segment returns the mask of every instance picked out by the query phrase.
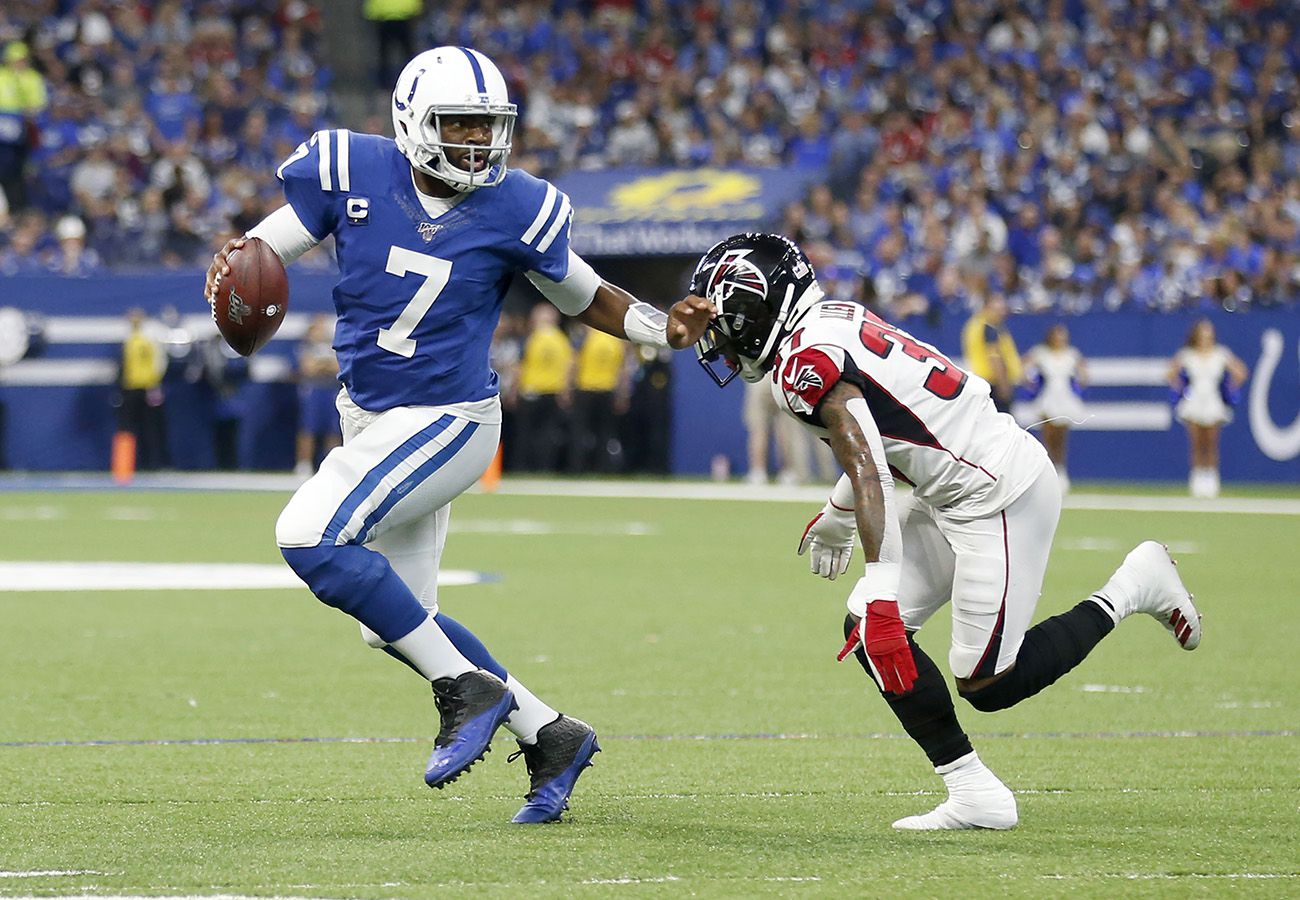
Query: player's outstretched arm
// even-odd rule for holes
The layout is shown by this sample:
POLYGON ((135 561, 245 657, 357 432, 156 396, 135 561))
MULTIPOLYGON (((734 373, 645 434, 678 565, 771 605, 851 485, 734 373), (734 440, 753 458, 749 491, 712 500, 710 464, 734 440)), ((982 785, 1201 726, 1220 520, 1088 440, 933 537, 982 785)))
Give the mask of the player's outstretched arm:
POLYGON ((673 305, 667 315, 646 303, 639 301, 627 291, 607 281, 602 281, 591 303, 577 318, 585 324, 617 337, 639 343, 683 349, 691 346, 702 337, 713 314, 712 305, 702 298, 691 295, 673 305))

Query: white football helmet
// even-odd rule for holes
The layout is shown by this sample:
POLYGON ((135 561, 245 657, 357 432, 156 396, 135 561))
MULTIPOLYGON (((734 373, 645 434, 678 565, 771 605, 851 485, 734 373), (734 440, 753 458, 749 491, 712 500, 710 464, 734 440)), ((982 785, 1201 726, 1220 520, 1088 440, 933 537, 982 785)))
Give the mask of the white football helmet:
POLYGON ((392 113, 397 146, 413 167, 441 180, 461 192, 499 184, 505 176, 517 111, 516 105, 510 102, 504 77, 492 61, 477 51, 465 47, 445 46, 421 52, 409 62, 398 77, 392 98, 392 113), (441 117, 452 115, 488 116, 492 118, 491 140, 487 146, 447 143, 442 140, 441 117), (455 165, 444 151, 465 149, 486 155, 486 165, 480 170, 471 170, 455 165))

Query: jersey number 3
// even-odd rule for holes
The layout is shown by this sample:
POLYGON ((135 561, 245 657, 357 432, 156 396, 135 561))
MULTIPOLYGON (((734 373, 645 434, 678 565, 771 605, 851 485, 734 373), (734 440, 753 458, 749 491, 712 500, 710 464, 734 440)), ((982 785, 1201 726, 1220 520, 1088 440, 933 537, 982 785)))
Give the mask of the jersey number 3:
POLYGON ((967 374, 934 349, 922 344, 904 333, 894 330, 881 320, 871 315, 863 324, 860 331, 860 338, 865 348, 884 360, 898 345, 906 356, 917 361, 934 363, 924 382, 924 388, 940 399, 953 400, 959 395, 967 380, 967 374))
POLYGON ((452 268, 451 261, 392 246, 387 260, 386 272, 401 278, 410 273, 426 276, 412 298, 403 309, 391 327, 379 329, 377 343, 383 349, 408 359, 414 355, 417 342, 409 337, 431 307, 450 279, 452 268))

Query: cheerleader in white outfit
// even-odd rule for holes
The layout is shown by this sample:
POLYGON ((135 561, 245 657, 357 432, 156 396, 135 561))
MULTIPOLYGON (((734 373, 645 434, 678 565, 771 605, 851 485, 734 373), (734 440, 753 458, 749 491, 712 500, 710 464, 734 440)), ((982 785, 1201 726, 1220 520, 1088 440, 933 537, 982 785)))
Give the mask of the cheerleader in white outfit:
POLYGON ((1250 375, 1247 366, 1226 347, 1217 343, 1214 325, 1207 319, 1200 319, 1193 325, 1185 344, 1172 359, 1168 375, 1171 388, 1177 397, 1174 414, 1187 428, 1190 445, 1190 465, 1189 490, 1193 497, 1215 497, 1219 491, 1219 439, 1221 427, 1233 418, 1229 400, 1235 397, 1250 375))
POLYGON ((1081 392, 1087 381, 1086 363, 1081 353, 1070 344, 1069 332, 1065 325, 1058 323, 1050 328, 1042 344, 1034 346, 1026 356, 1026 379, 1031 391, 1036 391, 1033 408, 1035 419, 1042 420, 1040 436, 1055 467, 1063 494, 1069 491, 1069 482, 1066 463, 1068 435, 1071 423, 1083 421, 1085 414, 1081 392))

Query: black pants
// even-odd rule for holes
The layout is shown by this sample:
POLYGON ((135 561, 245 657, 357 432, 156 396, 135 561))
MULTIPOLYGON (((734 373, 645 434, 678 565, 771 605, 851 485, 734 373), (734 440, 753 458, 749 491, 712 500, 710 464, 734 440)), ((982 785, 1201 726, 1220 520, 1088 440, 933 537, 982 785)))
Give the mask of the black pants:
POLYGON ((415 43, 416 19, 398 20, 376 20, 374 24, 378 43, 376 79, 381 88, 391 91, 398 75, 405 64, 416 54, 415 43), (397 60, 392 61, 394 52, 397 60))
POLYGON ((520 397, 515 441, 519 447, 520 470, 535 472, 558 472, 567 442, 567 415, 559 404, 558 395, 544 394, 526 398, 520 397))
POLYGON ((133 434, 136 440, 136 469, 142 471, 154 470, 168 465, 163 408, 160 391, 154 392, 142 389, 123 389, 121 393, 121 406, 119 412, 119 430, 133 434))
POLYGON ((569 471, 576 473, 600 472, 609 473, 620 471, 622 467, 622 448, 617 436, 618 420, 614 393, 610 391, 577 391, 574 398, 571 439, 569 450, 569 471))

